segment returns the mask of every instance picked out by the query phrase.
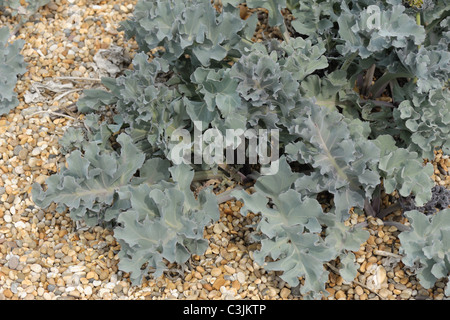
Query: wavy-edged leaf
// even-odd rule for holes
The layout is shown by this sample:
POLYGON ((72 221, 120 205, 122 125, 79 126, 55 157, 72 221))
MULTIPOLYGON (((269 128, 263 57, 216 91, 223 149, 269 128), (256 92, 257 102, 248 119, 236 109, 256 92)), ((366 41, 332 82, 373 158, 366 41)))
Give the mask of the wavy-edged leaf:
POLYGON ((296 182, 296 186, 299 191, 305 188, 304 186, 313 185, 315 178, 322 191, 327 191, 335 195, 336 213, 343 222, 348 216, 348 212, 352 206, 363 207, 365 198, 370 197, 376 186, 380 183, 379 176, 374 167, 379 158, 379 148, 364 136, 362 126, 354 126, 360 130, 354 129, 350 130, 343 118, 337 111, 318 106, 311 109, 309 117, 298 119, 291 133, 300 138, 297 142, 289 144, 286 149, 289 159, 296 160, 302 163, 307 163, 316 169, 319 174, 308 176, 303 175, 296 182))

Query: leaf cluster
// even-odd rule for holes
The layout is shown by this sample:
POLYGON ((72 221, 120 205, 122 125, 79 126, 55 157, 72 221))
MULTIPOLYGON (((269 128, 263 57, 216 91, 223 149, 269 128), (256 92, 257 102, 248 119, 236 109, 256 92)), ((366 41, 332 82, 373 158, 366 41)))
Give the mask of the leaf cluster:
POLYGON ((12 43, 7 43, 10 35, 8 26, 0 29, 0 114, 6 114, 18 105, 19 101, 18 101, 16 92, 14 91, 18 76, 24 74, 26 71, 24 60, 20 53, 21 50, 24 44, 24 41, 20 39, 15 41, 12 43))
MULTIPOLYGON (((400 233, 401 248, 403 255, 402 262, 407 266, 415 269, 415 272, 422 286, 427 289, 432 288, 437 280, 448 278, 448 274, 450 270, 450 255, 449 251, 450 245, 449 241, 450 209, 445 209, 438 212, 434 215, 427 216, 416 210, 408 211, 406 215, 411 224, 411 230, 400 233)), ((447 284, 445 291, 446 296, 450 294, 450 289, 447 284)))

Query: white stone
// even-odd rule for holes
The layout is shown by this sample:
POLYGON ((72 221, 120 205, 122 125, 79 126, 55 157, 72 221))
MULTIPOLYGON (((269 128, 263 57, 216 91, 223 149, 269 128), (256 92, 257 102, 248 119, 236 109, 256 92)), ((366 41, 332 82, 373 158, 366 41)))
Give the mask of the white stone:
POLYGON ((215 224, 213 228, 213 232, 216 234, 221 234, 222 232, 222 230, 219 224, 215 224))
POLYGON ((70 266, 69 269, 70 272, 75 273, 84 271, 87 268, 84 266, 74 265, 76 266, 70 266))
POLYGON ((32 151, 32 153, 31 151, 32 156, 36 156, 40 154, 41 152, 41 148, 39 147, 35 147, 32 151))
POLYGON ((242 284, 244 284, 246 279, 245 274, 242 272, 238 272, 236 276, 237 276, 237 280, 242 284))
POLYGON ((25 229, 26 226, 24 222, 22 221, 17 221, 19 222, 15 222, 14 225, 17 229, 25 229))
POLYGON ((92 295, 92 287, 90 286, 85 286, 84 289, 84 293, 87 297, 88 296, 92 295))
POLYGON ((116 285, 112 282, 108 282, 104 287, 110 290, 113 290, 115 286, 116 285))
POLYGON ((39 273, 43 270, 42 269, 41 265, 37 264, 32 264, 30 267, 30 269, 34 272, 39 273))
POLYGON ((101 285, 103 283, 99 280, 94 280, 92 284, 96 287, 101 285))
POLYGON ((22 174, 24 173, 24 169, 23 166, 16 166, 14 170, 16 174, 22 174))
POLYGON ((67 292, 70 292, 75 290, 75 287, 71 286, 69 286, 65 288, 66 293, 67 292))
POLYGON ((43 298, 46 300, 52 300, 52 297, 50 293, 46 292, 43 294, 43 298))
POLYGON ((105 294, 110 293, 110 290, 105 288, 100 288, 98 294, 101 299, 105 294))

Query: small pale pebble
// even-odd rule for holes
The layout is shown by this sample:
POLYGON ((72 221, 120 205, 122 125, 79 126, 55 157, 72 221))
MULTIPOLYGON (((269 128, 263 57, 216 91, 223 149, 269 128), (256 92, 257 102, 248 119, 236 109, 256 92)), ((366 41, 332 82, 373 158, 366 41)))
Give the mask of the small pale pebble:
POLYGON ((76 297, 77 297, 77 298, 81 296, 80 292, 78 290, 74 290, 70 292, 69 295, 69 296, 76 297))
POLYGON ((222 232, 222 230, 219 224, 215 224, 213 228, 213 232, 216 234, 221 234, 222 232))
POLYGON ((246 279, 246 277, 244 273, 242 272, 238 272, 236 275, 238 281, 242 284, 244 284, 246 279))
POLYGON ((340 290, 335 293, 335 298, 338 300, 342 299, 346 299, 346 295, 344 291, 340 290))
POLYGON ((70 286, 66 287, 65 290, 66 292, 70 292, 76 289, 74 288, 76 287, 70 286))
POLYGON ((103 286, 109 290, 113 290, 115 286, 115 284, 111 282, 109 282, 103 286))
POLYGON ((405 299, 409 299, 411 297, 412 291, 412 290, 408 288, 409 289, 406 289, 403 291, 402 292, 400 295, 401 298, 407 300, 405 299))
POLYGON ((31 154, 32 156, 36 156, 40 154, 41 153, 41 149, 40 147, 36 147, 32 150, 31 154))
POLYGON ((100 288, 98 294, 102 299, 105 295, 110 293, 110 290, 105 288, 100 288))
POLYGON ((285 287, 283 287, 280 292, 280 297, 284 299, 287 299, 291 293, 291 290, 285 287))
POLYGON ((14 223, 15 228, 18 229, 25 229, 26 227, 25 223, 22 221, 18 221, 14 223))
POLYGON ((376 273, 376 280, 378 285, 380 285, 385 282, 386 278, 386 271, 384 267, 382 266, 378 266, 376 273))
POLYGON ((236 271, 236 269, 227 265, 224 265, 224 268, 226 271, 227 272, 230 274, 234 274, 236 271))
POLYGON ((99 280, 95 280, 91 283, 94 284, 92 285, 96 287, 101 285, 102 283, 103 282, 99 280))
POLYGON ((23 166, 18 166, 14 168, 15 173, 19 175, 24 173, 25 172, 23 166))
POLYGON ((13 257, 12 255, 8 262, 8 267, 13 270, 14 270, 18 267, 19 263, 19 258, 17 256, 13 255, 13 257))
POLYGON ((86 296, 88 296, 92 295, 92 287, 87 285, 87 286, 84 287, 84 292, 86 296))
POLYGON ((99 276, 100 280, 106 280, 108 277, 109 276, 109 272, 106 270, 102 270, 99 276))
POLYGON ((42 270, 42 266, 38 264, 32 264, 30 267, 30 268, 33 272, 40 273, 42 270))
POLYGON ((123 288, 122 285, 118 284, 116 285, 115 286, 113 290, 114 293, 117 294, 121 292, 122 292, 123 288))
POLYGON ((270 287, 268 291, 268 295, 271 297, 275 297, 277 294, 276 290, 275 289, 275 288, 270 287))
POLYGON ((40 296, 44 296, 43 295, 45 291, 43 287, 39 287, 37 290, 37 294, 40 296))
POLYGON ((222 272, 223 271, 219 268, 213 268, 211 271, 211 275, 215 277, 221 276, 220 275, 222 272))
POLYGON ((363 289, 361 286, 357 286, 355 289, 356 294, 360 296, 364 294, 364 290, 363 289))
POLYGON ((27 149, 23 148, 19 151, 19 152, 18 156, 20 160, 26 160, 28 155, 28 153, 27 149))
POLYGON ((69 267, 69 271, 73 273, 85 271, 84 270, 87 268, 84 266, 74 265, 76 266, 71 266, 69 267))
POLYGON ((46 300, 52 300, 52 295, 50 293, 46 292, 43 294, 43 298, 46 300))
POLYGON ((389 289, 383 288, 381 289, 380 289, 378 293, 381 297, 385 299, 386 298, 392 293, 388 290, 389 289))

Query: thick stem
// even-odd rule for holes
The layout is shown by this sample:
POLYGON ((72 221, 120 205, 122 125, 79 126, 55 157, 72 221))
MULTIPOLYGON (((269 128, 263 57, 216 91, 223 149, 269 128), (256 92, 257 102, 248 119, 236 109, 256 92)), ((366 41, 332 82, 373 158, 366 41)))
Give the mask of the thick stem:
POLYGON ((365 78, 363 84, 361 91, 361 95, 362 93, 365 97, 367 95, 372 84, 373 77, 375 72, 376 65, 374 63, 366 72, 365 78))
POLYGON ((375 82, 371 88, 370 91, 373 95, 378 92, 380 91, 380 89, 390 82, 392 80, 398 78, 407 78, 411 76, 409 73, 403 72, 399 72, 401 73, 386 73, 375 82))
POLYGON ((231 192, 232 192, 235 190, 242 190, 244 189, 240 186, 236 186, 235 188, 228 190, 220 194, 216 195, 218 205, 219 204, 224 203, 224 202, 235 199, 235 197, 233 196, 231 196, 231 192))
POLYGON ((399 203, 395 203, 387 208, 383 209, 378 213, 377 217, 381 219, 382 219, 393 212, 398 210, 402 208, 401 207, 399 203))

